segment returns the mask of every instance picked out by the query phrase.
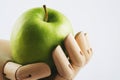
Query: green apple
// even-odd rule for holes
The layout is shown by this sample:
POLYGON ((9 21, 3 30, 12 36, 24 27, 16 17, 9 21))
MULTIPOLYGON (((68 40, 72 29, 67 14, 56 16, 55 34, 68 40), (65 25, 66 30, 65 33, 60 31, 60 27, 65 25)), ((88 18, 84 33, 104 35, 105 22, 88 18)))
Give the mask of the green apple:
POLYGON ((11 39, 12 57, 15 62, 25 65, 26 64, 38 62, 43 62, 47 63, 52 69, 54 66, 54 65, 52 57, 52 52, 57 45, 61 45, 64 49, 63 42, 65 38, 69 33, 73 33, 73 30, 70 21, 61 13, 55 10, 48 8, 44 7, 36 8, 31 9, 22 14, 18 19, 15 24, 12 32, 11 39))

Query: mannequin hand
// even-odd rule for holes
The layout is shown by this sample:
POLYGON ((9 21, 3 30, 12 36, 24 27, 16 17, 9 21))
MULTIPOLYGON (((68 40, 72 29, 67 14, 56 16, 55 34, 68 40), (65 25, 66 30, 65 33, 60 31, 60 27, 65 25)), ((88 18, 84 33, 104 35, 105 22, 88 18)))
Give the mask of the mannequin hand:
POLYGON ((92 55, 92 49, 89 44, 87 34, 82 32, 80 32, 76 34, 75 38, 70 34, 66 37, 64 41, 64 45, 67 51, 68 55, 68 57, 66 57, 62 49, 59 45, 54 49, 53 54, 53 59, 57 69, 58 73, 55 77, 52 78, 54 79, 42 79, 45 80, 73 80, 74 78, 82 67, 86 65, 84 64, 87 64, 90 59, 92 55))
MULTIPOLYGON (((64 43, 66 49, 68 53, 68 57, 66 57, 60 45, 59 45, 54 49, 53 54, 53 59, 57 69, 58 73, 53 77, 49 77, 51 74, 51 73, 50 69, 48 65, 44 63, 36 63, 23 66, 12 62, 7 62, 5 63, 5 67, 4 68, 3 73, 7 75, 5 76, 9 78, 9 79, 16 80, 34 80, 38 79, 43 80, 73 80, 76 75, 81 68, 88 62, 91 57, 92 53, 92 50, 90 46, 87 38, 87 34, 82 33, 84 32, 79 32, 75 37, 75 38, 70 34, 65 38, 64 43), (14 67, 14 70, 11 71, 11 66, 14 67), (45 78, 43 77, 47 77, 48 78, 45 78)), ((10 47, 4 47, 5 49, 8 48, 8 52, 10 52, 10 47)), ((0 42, 0 48, 1 46, 1 40, 0 42)), ((0 79, 1 80, 2 80, 2 75, 0 79)), ((2 58, 0 56, 0 58, 1 60, 2 58)), ((5 60, 7 61, 9 59, 5 60)), ((9 57, 11 57, 10 55, 9 57)), ((1 55, 1 52, 0 54, 1 55)))

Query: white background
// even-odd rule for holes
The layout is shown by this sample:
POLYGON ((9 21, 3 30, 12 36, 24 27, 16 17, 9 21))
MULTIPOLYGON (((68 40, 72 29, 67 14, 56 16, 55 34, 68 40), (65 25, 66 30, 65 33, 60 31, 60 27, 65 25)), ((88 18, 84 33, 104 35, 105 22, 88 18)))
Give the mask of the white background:
POLYGON ((120 10, 120 0, 0 0, 0 39, 9 39, 13 24, 20 15, 21 14, 25 11, 31 8, 36 7, 40 7, 44 4, 45 4, 49 7, 53 8, 61 12, 67 16, 70 20, 73 26, 75 33, 76 33, 79 31, 83 31, 88 33, 92 48, 93 48, 94 52, 94 54, 91 59, 89 63, 83 68, 81 70, 77 76, 76 76, 75 80, 120 80, 120 35, 120 10))

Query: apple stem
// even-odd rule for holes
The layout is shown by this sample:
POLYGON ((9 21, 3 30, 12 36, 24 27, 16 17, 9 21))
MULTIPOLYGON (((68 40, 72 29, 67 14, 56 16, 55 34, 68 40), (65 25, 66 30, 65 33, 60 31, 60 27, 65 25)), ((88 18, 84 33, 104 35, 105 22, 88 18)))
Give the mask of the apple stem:
POLYGON ((43 6, 45 13, 44 21, 46 21, 47 23, 48 19, 48 12, 46 6, 47 5, 43 5, 43 6))

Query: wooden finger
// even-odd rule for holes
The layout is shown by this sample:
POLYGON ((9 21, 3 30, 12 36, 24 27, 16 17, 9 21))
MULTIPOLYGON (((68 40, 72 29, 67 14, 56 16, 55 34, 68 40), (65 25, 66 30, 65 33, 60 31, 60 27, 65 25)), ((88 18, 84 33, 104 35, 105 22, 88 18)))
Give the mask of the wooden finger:
POLYGON ((86 37, 84 33, 82 32, 80 32, 76 34, 75 38, 79 46, 84 54, 86 58, 86 64, 89 60, 89 58, 91 54, 89 45, 86 37))
MULTIPOLYGON (((60 76, 61 77, 63 77, 61 78, 68 80, 66 79, 71 80, 73 76, 73 69, 71 65, 68 60, 68 59, 65 55, 65 54, 60 46, 61 45, 58 45, 53 52, 53 59, 57 69, 60 76)), ((56 80, 60 80, 58 78, 58 76, 56 80)))
POLYGON ((3 75, 4 77, 3 71, 4 73, 4 67, 7 62, 11 60, 10 58, 5 56, 6 55, 2 55, 1 51, 0 54, 0 80, 3 80, 3 75))
POLYGON ((84 66, 85 62, 85 57, 83 53, 79 47, 75 39, 74 40, 74 36, 71 34, 69 34, 64 41, 65 47, 69 55, 70 59, 72 63, 72 66, 78 66, 79 68, 83 66, 84 66))
POLYGON ((33 64, 29 64, 21 67, 17 70, 16 75, 17 80, 37 80, 42 78, 47 77, 51 75, 51 71, 48 65, 44 63, 35 63, 33 64))
POLYGON ((88 53, 90 53, 90 57, 89 57, 90 59, 93 53, 93 51, 89 42, 88 35, 87 33, 83 34, 85 35, 86 41, 88 45, 89 48, 88 53))
POLYGON ((5 77, 6 77, 11 80, 16 80, 16 75, 15 77, 16 72, 21 66, 21 65, 11 62, 7 62, 5 66, 4 67, 4 71, 5 77))
MULTIPOLYGON (((11 59, 3 55, 0 55, 0 73, 3 73, 3 69, 5 64, 11 59)), ((1 54, 1 53, 0 52, 0 54, 1 54)))

